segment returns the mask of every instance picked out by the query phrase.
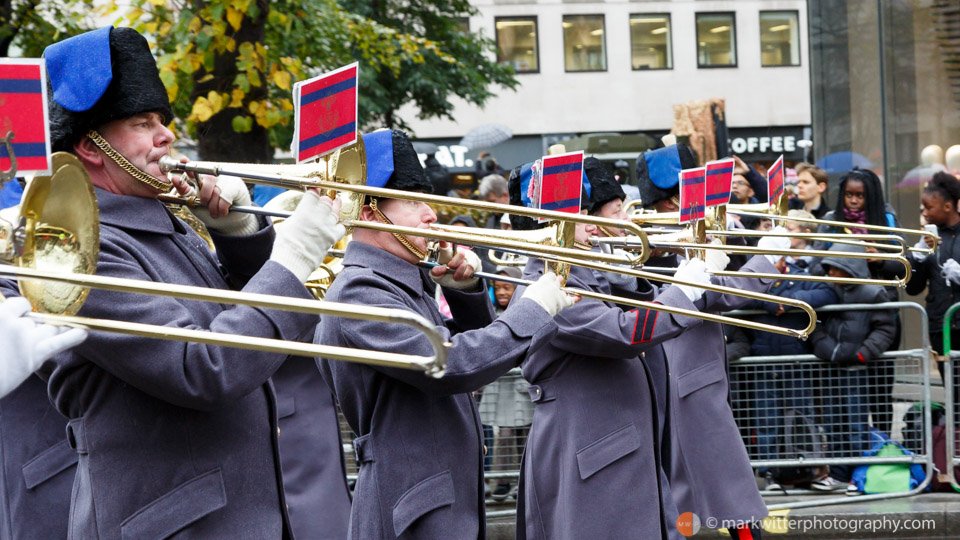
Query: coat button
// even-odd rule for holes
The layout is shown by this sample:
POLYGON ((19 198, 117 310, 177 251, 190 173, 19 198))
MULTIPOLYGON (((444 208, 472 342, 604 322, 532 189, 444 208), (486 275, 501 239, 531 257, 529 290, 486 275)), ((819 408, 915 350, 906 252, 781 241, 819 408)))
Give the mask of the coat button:
POLYGON ((277 427, 277 434, 278 438, 280 434, 280 429, 281 428, 277 427))
POLYGON ((483 447, 483 455, 486 456, 488 452, 488 448, 487 445, 484 444, 483 447))
POLYGON ((541 390, 540 388, 536 388, 535 391, 535 395, 538 399, 541 395, 541 390))

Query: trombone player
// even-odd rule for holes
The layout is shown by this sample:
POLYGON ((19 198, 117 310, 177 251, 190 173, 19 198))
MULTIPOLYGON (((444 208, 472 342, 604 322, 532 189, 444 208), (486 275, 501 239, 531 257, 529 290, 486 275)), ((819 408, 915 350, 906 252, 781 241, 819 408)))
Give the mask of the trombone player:
MULTIPOLYGON (((473 273, 480 268, 479 258, 471 252, 442 248, 438 266, 426 272, 416 264, 427 254, 426 239, 356 228, 343 258, 343 268, 324 298, 332 301, 411 310, 434 321, 439 329, 452 336, 445 376, 436 380, 408 370, 318 360, 322 376, 336 393, 343 415, 356 435, 354 446, 360 468, 354 494, 349 537, 357 539, 474 540, 485 537, 484 504, 482 478, 483 447, 480 419, 471 392, 497 379, 557 334, 553 316, 575 300, 561 291, 555 275, 546 276, 496 319, 483 283, 473 273), (432 292, 440 285, 454 318, 443 320, 432 292)), ((368 158, 367 185, 416 192, 432 191, 411 143, 404 132, 385 130, 363 136, 368 158)), ((420 334, 388 323, 331 318, 322 318, 314 341, 325 344, 418 354, 431 352, 428 341, 420 334)), ((432 208, 421 202, 369 197, 359 219, 427 229, 437 218, 432 208)))
MULTIPOLYGON (((166 537, 175 534, 206 538, 279 538, 292 536, 282 490, 275 395, 268 378, 285 361, 285 355, 95 332, 85 342, 43 369, 51 399, 68 420, 67 439, 79 458, 71 503, 68 538, 166 537)), ((303 283, 344 230, 335 223, 338 204, 309 192, 281 233, 263 219, 228 212, 231 205, 248 203, 249 194, 241 181, 205 179, 198 192, 205 208, 196 215, 206 223, 217 249, 214 256, 199 237, 155 198, 170 188, 157 164, 169 152, 174 136, 165 125, 173 118, 168 98, 146 40, 133 29, 107 27, 49 45, 45 52, 52 90, 51 127, 53 150, 72 152, 81 161, 96 189, 100 221, 99 275, 311 298, 303 283)), ((292 340, 296 340, 316 325, 317 316, 239 306, 234 308, 190 300, 93 290, 79 315, 292 340)), ((172 183, 182 194, 189 190, 183 179, 172 183)))

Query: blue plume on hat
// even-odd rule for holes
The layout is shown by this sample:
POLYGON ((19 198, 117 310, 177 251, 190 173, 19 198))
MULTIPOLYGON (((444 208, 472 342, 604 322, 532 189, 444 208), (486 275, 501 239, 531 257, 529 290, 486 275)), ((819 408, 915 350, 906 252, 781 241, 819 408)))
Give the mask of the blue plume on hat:
POLYGON ((104 27, 52 45, 45 49, 44 56, 53 91, 53 99, 59 104, 70 111, 79 112, 88 110, 96 104, 106 91, 113 78, 111 66, 110 37, 113 27, 104 27))
POLYGON ((371 187, 384 188, 394 171, 392 133, 389 129, 362 135, 367 159, 367 185, 371 187))
POLYGON ((592 187, 586 172, 586 167, 583 168, 582 175, 582 187, 588 199, 592 197, 591 193, 592 191, 592 187))
POLYGON ((662 189, 669 189, 675 187, 679 181, 679 174, 682 169, 678 149, 676 145, 672 145, 667 147, 645 152, 644 156, 647 166, 649 177, 654 185, 662 189))

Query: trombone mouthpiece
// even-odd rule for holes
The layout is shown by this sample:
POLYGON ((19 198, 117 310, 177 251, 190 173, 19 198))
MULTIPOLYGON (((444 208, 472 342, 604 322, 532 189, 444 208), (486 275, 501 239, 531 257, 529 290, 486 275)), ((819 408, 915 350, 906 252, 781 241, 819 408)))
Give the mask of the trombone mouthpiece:
POLYGON ((165 174, 171 172, 180 172, 185 169, 178 169, 178 166, 182 165, 177 159, 167 155, 160 157, 158 164, 161 172, 165 174))

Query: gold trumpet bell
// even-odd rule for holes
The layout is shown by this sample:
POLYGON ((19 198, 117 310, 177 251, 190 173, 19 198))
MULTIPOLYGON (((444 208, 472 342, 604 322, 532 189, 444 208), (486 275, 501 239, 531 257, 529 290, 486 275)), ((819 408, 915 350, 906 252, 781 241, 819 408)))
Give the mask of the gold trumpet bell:
MULTIPOLYGON (((21 253, 14 259, 17 266, 52 272, 90 274, 95 274, 99 253, 99 213, 95 194, 88 175, 78 159, 69 153, 59 152, 52 155, 52 176, 36 176, 28 185, 23 195, 19 214, 25 221, 26 239, 21 253)), ((21 294, 30 301, 35 311, 45 313, 74 315, 81 307, 89 291, 86 287, 48 281, 18 280, 21 294)))

